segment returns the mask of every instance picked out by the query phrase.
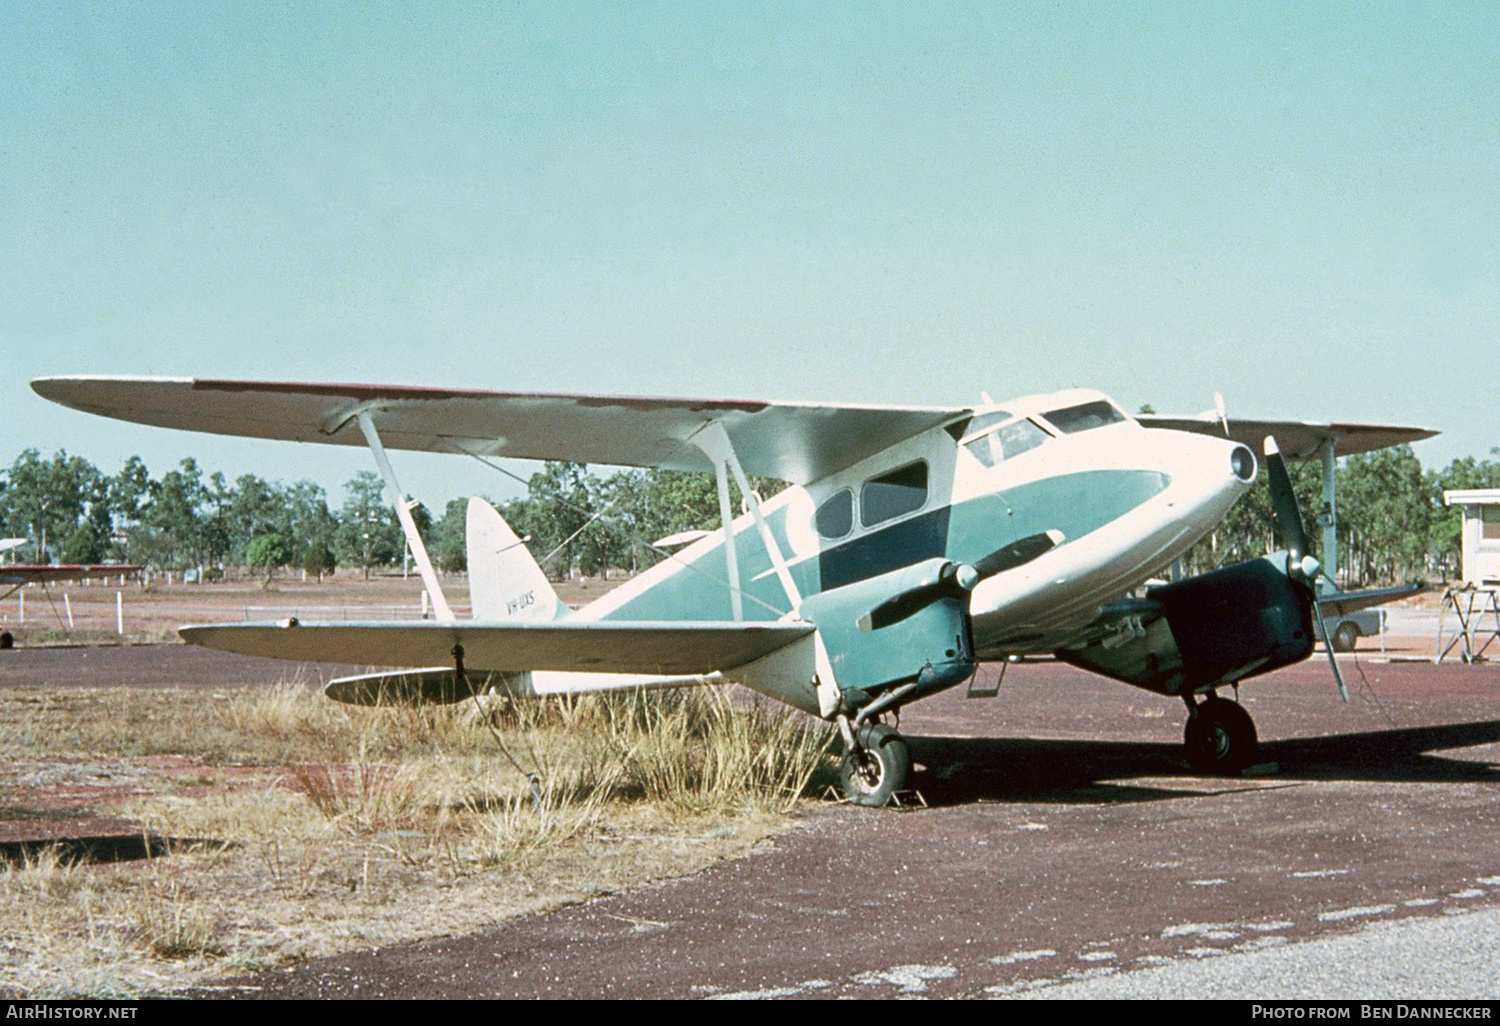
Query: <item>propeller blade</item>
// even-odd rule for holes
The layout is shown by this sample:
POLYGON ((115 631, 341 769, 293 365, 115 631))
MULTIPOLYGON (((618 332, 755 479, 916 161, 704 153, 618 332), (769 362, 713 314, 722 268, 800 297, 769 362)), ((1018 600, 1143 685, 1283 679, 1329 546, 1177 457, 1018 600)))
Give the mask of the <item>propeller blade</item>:
POLYGON ((1026 537, 993 552, 972 564, 949 563, 942 568, 936 579, 901 592, 883 601, 857 620, 858 629, 867 631, 876 630, 902 621, 941 598, 960 598, 972 590, 980 581, 1028 563, 1061 543, 1066 538, 1061 531, 1055 529, 1035 535, 1026 537))
POLYGON ((984 557, 973 564, 979 580, 983 580, 1027 563, 1060 544, 1066 538, 1061 531, 1055 529, 1023 538, 984 557))
POLYGON ((1320 634, 1340 696, 1346 704, 1349 700, 1346 685, 1336 659, 1317 594, 1316 580, 1321 569, 1317 560, 1310 555, 1310 546, 1290 478, 1274 437, 1266 436, 1265 443, 1266 464, 1277 533, 1288 550, 1287 573, 1310 591, 1320 634))
POLYGON ((972 588, 978 579, 973 568, 964 564, 949 563, 944 566, 935 580, 899 593, 882 602, 858 619, 857 626, 864 631, 877 630, 905 620, 933 602, 945 597, 958 598, 972 588))
POLYGON ((1266 436, 1264 443, 1267 470, 1277 535, 1292 554, 1291 563, 1296 564, 1309 554, 1310 547, 1293 488, 1284 460, 1273 436, 1266 436))
POLYGON ((1348 703, 1349 699, 1347 689, 1335 656, 1334 648, 1331 642, 1324 617, 1320 605, 1315 598, 1313 603, 1324 648, 1331 666, 1338 690, 1343 702, 1348 703))

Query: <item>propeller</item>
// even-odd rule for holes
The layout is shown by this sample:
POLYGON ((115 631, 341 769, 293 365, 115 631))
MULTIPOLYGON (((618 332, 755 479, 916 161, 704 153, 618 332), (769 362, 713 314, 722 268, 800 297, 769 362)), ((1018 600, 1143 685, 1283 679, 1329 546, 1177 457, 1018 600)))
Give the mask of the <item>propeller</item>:
POLYGON ((930 604, 943 598, 961 598, 973 590, 981 581, 1029 562, 1062 543, 1065 537, 1061 531, 1055 529, 1026 537, 997 550, 971 564, 950 562, 941 565, 930 579, 886 599, 858 619, 857 626, 864 631, 877 630, 905 620, 930 604))
POLYGON ((1337 662, 1318 598, 1316 583, 1322 566, 1309 552, 1310 546, 1288 471, 1274 437, 1267 435, 1264 445, 1276 534, 1288 551, 1287 568, 1288 575, 1306 587, 1311 595, 1320 633, 1341 698, 1345 703, 1349 701, 1347 689, 1337 662))

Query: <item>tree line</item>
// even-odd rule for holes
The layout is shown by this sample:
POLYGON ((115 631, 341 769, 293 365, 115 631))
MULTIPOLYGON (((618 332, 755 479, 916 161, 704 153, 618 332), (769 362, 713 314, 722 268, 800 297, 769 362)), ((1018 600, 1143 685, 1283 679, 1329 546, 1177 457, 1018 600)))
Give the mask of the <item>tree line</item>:
MULTIPOLYGON (((363 471, 345 483, 342 505, 334 506, 323 487, 307 479, 288 486, 247 473, 230 482, 221 472, 207 473, 192 457, 156 478, 139 457, 129 457, 117 474, 106 474, 86 459, 60 451, 45 459, 37 449, 26 449, 0 475, 0 536, 29 538, 18 558, 41 563, 139 563, 154 571, 200 570, 210 578, 235 569, 272 575, 290 566, 320 576, 342 568, 368 574, 403 566, 406 542, 379 475, 363 471)), ((553 577, 639 571, 662 558, 652 541, 691 529, 715 530, 720 524, 716 484, 711 475, 662 471, 621 471, 603 478, 580 464, 548 463, 528 481, 527 495, 498 504, 502 513, 553 577)), ((436 516, 421 502, 409 506, 437 568, 452 573, 466 570, 466 499, 454 499, 436 516)), ((778 491, 782 483, 758 478, 752 484, 763 497, 778 491)), ((731 485, 733 508, 741 508, 738 490, 731 485)))
MULTIPOLYGON (((130 457, 113 476, 62 450, 47 458, 27 448, 0 475, 0 535, 31 539, 20 558, 54 563, 138 562, 157 572, 200 569, 210 577, 233 570, 273 575, 287 567, 321 575, 343 569, 368 575, 403 565, 404 537, 379 475, 363 471, 344 484, 342 503, 334 507, 322 486, 307 480, 287 485, 247 473, 230 482, 222 473, 206 473, 192 457, 156 478, 139 457, 130 457)), ((498 508, 552 577, 638 572, 663 558, 654 541, 685 531, 720 527, 716 485, 712 475, 654 470, 622 470, 603 477, 581 464, 547 463, 527 481, 527 495, 501 503, 498 508)), ((1426 471, 1408 445, 1342 459, 1338 468, 1337 515, 1342 584, 1353 586, 1458 576, 1461 512, 1442 506, 1444 489, 1500 487, 1500 460, 1457 458, 1441 471, 1426 471)), ((1273 547, 1272 521, 1263 468, 1261 480, 1183 560, 1191 574, 1264 553, 1273 547)), ((420 502, 410 507, 437 567, 449 573, 465 571, 466 500, 454 499, 437 516, 420 502)), ((1293 464, 1292 477, 1315 545, 1322 537, 1316 520, 1323 503, 1319 464, 1293 464)), ((751 484, 764 499, 785 485, 758 478, 751 484)), ((741 497, 731 484, 733 509, 742 509, 741 497)))

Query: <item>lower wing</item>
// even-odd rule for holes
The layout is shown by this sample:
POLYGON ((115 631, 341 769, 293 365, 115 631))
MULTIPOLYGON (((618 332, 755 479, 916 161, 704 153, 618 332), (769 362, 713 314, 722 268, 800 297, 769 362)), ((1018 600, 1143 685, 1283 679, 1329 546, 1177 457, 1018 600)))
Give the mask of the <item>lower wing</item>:
POLYGON ((187 642, 234 653, 304 661, 379 666, 422 667, 451 664, 460 653, 467 669, 498 672, 547 671, 684 676, 731 670, 764 657, 812 633, 808 624, 717 622, 603 622, 499 623, 381 622, 300 624, 296 619, 275 623, 200 625, 182 627, 179 632, 187 642))
POLYGON ((1413 596, 1426 590, 1427 586, 1423 584, 1409 584, 1405 585, 1348 592, 1333 592, 1320 595, 1318 601, 1325 615, 1331 614, 1341 616, 1365 609, 1413 596))

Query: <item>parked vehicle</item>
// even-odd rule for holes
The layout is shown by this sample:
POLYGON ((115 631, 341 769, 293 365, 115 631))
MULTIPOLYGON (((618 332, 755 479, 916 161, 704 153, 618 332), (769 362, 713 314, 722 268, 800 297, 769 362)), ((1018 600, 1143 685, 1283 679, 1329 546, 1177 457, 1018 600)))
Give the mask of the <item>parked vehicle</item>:
POLYGON ((1384 617, 1384 609, 1373 608, 1342 615, 1332 614, 1325 610, 1325 620, 1334 650, 1338 652, 1350 652, 1355 650, 1360 637, 1377 636, 1382 632, 1384 617))

